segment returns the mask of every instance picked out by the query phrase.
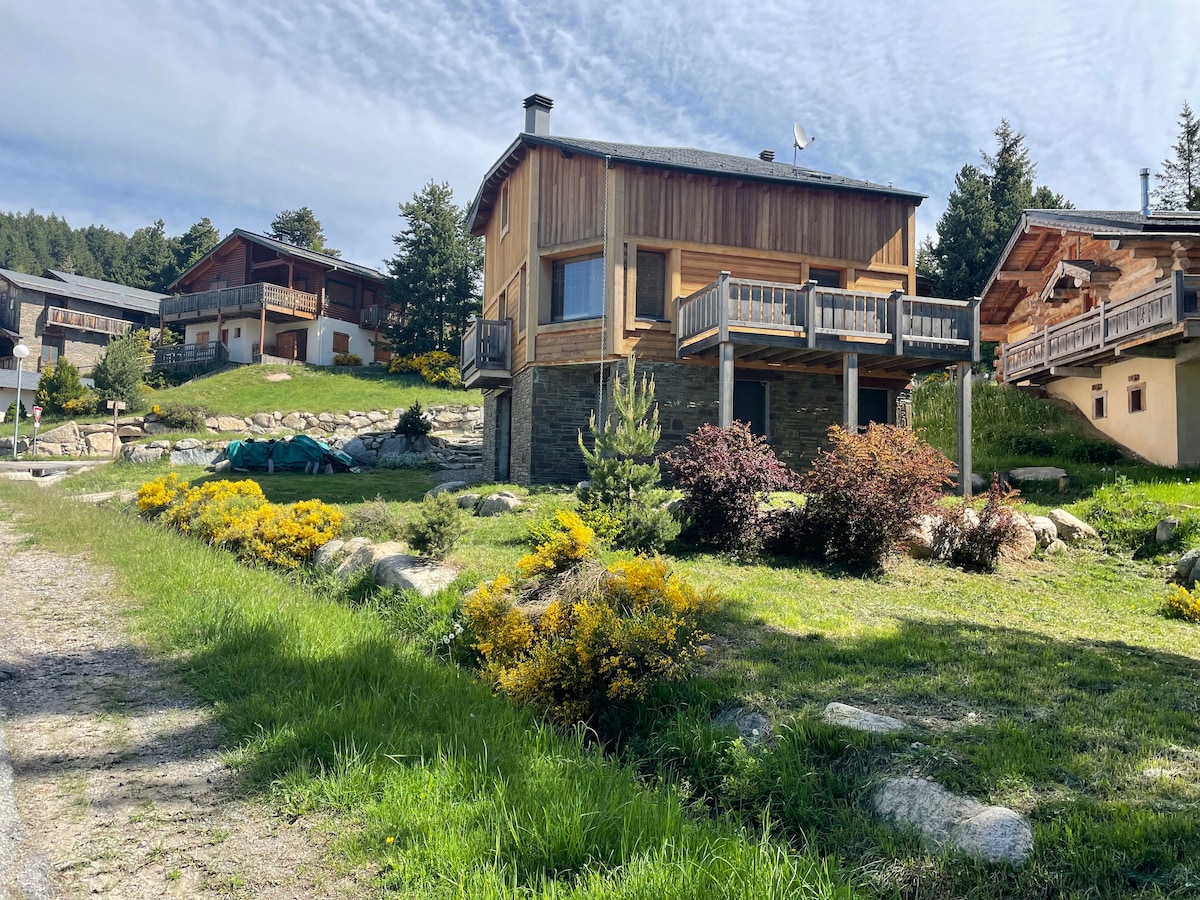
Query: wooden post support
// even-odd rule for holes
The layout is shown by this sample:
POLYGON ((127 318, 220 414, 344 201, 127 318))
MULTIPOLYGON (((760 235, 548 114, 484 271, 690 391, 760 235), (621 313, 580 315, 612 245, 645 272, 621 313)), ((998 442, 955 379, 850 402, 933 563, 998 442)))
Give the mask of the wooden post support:
POLYGON ((957 437, 959 484, 960 495, 967 499, 971 496, 972 452, 972 395, 973 379, 971 362, 958 362, 957 367, 957 416, 958 432, 957 437))
POLYGON ((106 406, 113 411, 112 434, 112 458, 117 458, 119 454, 120 442, 118 435, 118 419, 119 413, 125 410, 126 405, 123 401, 113 400, 108 400, 106 406))
POLYGON ((806 337, 807 347, 811 349, 816 347, 817 334, 816 329, 816 301, 815 290, 818 283, 814 280, 809 280, 801 287, 804 294, 804 325, 806 337))
POLYGON ((723 428, 729 428, 733 421, 734 378, 734 348, 731 342, 725 341, 719 344, 720 351, 719 372, 719 425, 723 428))
POLYGON ((264 362, 265 352, 265 335, 266 313, 266 304, 265 299, 262 302, 260 317, 260 339, 259 344, 260 358, 259 363, 264 362))
MULTIPOLYGON (((731 275, 730 271, 720 271, 718 279, 718 301, 720 305, 718 310, 719 336, 723 348, 729 340, 729 290, 728 285, 731 275)), ((730 365, 732 368, 732 345, 730 345, 730 365)), ((724 350, 722 350, 722 361, 724 358, 724 350)), ((721 425, 728 428, 728 423, 721 425)))
POLYGON ((858 432, 858 395, 859 391, 858 382, 858 353, 845 353, 843 357, 843 421, 845 430, 853 434, 858 432))

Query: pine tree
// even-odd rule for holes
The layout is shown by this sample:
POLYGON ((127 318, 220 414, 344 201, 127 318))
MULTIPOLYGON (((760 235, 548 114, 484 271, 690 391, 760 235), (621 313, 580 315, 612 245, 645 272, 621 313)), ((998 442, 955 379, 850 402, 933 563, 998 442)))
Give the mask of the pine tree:
POLYGON ((340 251, 327 246, 321 223, 310 208, 306 206, 296 210, 282 210, 270 224, 269 236, 292 245, 334 257, 340 257, 340 251))
POLYGON ((192 266, 220 242, 220 233, 208 217, 204 217, 177 238, 172 239, 171 244, 174 257, 174 262, 171 282, 192 266))
POLYGON ((452 191, 447 183, 437 184, 431 181, 407 203, 400 204, 400 214, 407 224, 393 239, 399 250, 388 263, 390 275, 388 290, 390 302, 402 315, 385 330, 394 348, 406 353, 420 353, 430 350, 446 350, 456 355, 467 318, 481 309, 479 286, 483 265, 482 241, 466 229, 466 211, 454 204, 452 191))
POLYGON ((594 412, 589 425, 593 438, 593 448, 586 447, 581 431, 578 440, 590 481, 582 496, 584 517, 601 510, 617 522, 611 541, 618 548, 643 551, 660 550, 679 533, 678 525, 666 510, 658 506, 660 476, 659 463, 652 457, 660 435, 653 377, 635 378, 635 356, 631 353, 627 360, 625 378, 615 377, 612 390, 612 411, 606 422, 598 423, 594 412))
POLYGON ((1179 135, 1173 147, 1174 158, 1165 159, 1162 164, 1162 171, 1155 175, 1158 185, 1153 194, 1159 208, 1171 210, 1186 210, 1200 211, 1200 122, 1186 100, 1179 116, 1179 135))
POLYGON ((53 365, 43 369, 36 391, 37 404, 43 408, 47 416, 72 415, 95 412, 95 397, 81 381, 78 368, 63 356, 53 365))
POLYGON ((145 403, 143 390, 145 367, 153 354, 147 332, 139 330, 110 340, 102 358, 95 367, 92 375, 97 393, 101 401, 114 400, 123 401, 126 405, 126 412, 132 414, 142 408, 145 403))

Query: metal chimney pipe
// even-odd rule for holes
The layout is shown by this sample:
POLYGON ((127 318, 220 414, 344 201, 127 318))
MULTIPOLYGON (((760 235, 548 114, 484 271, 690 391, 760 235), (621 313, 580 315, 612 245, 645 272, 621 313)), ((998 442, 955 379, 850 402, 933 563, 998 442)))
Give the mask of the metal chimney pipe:
POLYGON ((1140 173, 1141 203, 1141 214, 1144 216, 1150 216, 1149 184, 1150 168, 1141 168, 1140 173))
POLYGON ((540 94, 532 94, 523 101, 526 113, 524 132, 539 135, 550 135, 550 112, 553 105, 553 100, 540 94))

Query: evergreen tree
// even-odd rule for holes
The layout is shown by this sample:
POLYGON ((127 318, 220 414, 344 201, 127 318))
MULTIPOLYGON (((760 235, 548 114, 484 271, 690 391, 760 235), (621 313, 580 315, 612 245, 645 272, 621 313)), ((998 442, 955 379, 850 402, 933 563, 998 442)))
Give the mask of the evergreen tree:
POLYGON ((145 369, 153 353, 147 331, 138 330, 110 340, 102 358, 95 367, 92 375, 97 393, 101 401, 118 400, 126 403, 126 411, 131 414, 142 408, 145 403, 143 390, 145 369))
POLYGON ((947 207, 937 226, 937 242, 928 246, 923 258, 918 258, 919 273, 932 279, 935 294, 958 298, 974 296, 980 292, 1024 211, 1028 209, 1070 208, 1069 202, 1045 186, 1034 188, 1036 169, 1024 144, 1024 136, 1004 118, 994 132, 997 146, 994 155, 981 151, 983 167, 966 164, 956 176, 954 189, 950 194, 947 207))
POLYGON ((402 314, 386 330, 394 348, 406 353, 419 353, 431 350, 445 350, 457 354, 467 318, 480 310, 479 284, 483 267, 482 241, 469 233, 466 227, 466 211, 454 204, 452 192, 447 183, 437 184, 431 181, 407 203, 400 204, 400 213, 407 225, 393 238, 399 250, 388 263, 390 276, 388 288, 389 300, 402 314))
POLYGON ((78 368, 63 356, 54 365, 43 368, 36 391, 37 404, 42 407, 47 416, 86 414, 95 411, 95 397, 81 381, 78 368))
POLYGON ((1156 174, 1158 185, 1153 194, 1159 208, 1171 210, 1187 210, 1200 211, 1200 122, 1186 100, 1179 116, 1179 135, 1172 149, 1175 157, 1163 160, 1161 172, 1156 174))
POLYGON ((165 222, 160 218, 153 225, 137 229, 129 239, 128 260, 131 271, 130 280, 123 282, 131 287, 157 291, 165 291, 166 285, 170 283, 174 269, 174 255, 165 234, 165 222))
POLYGON ((295 210, 282 210, 271 223, 269 233, 270 237, 299 247, 335 257, 340 257, 340 251, 326 246, 326 239, 320 222, 308 206, 295 210))
POLYGON ((594 412, 589 425, 593 438, 593 448, 587 448, 580 432, 579 443, 590 482, 582 497, 582 513, 586 521, 595 517, 596 510, 603 510, 616 524, 610 539, 617 548, 659 552, 680 530, 669 512, 659 506, 660 463, 652 457, 660 435, 653 379, 643 376, 639 382, 635 374, 635 356, 631 353, 627 360, 625 380, 615 377, 612 394, 612 411, 606 422, 598 423, 594 412))
POLYGON ((215 247, 220 241, 220 233, 208 217, 204 217, 177 238, 171 240, 174 259, 173 269, 170 281, 174 280, 215 247))

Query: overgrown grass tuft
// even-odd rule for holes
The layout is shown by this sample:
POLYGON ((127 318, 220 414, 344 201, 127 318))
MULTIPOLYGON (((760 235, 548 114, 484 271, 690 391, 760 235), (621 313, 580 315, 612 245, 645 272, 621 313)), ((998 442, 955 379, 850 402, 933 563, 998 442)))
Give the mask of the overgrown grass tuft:
POLYGON ((19 523, 45 545, 114 568, 116 593, 136 611, 145 639, 174 659, 193 690, 217 709, 248 790, 267 792, 289 814, 328 813, 338 828, 338 848, 350 861, 374 868, 384 888, 412 897, 693 898, 845 897, 831 863, 790 851, 725 821, 693 818, 671 789, 651 790, 586 746, 583 733, 566 738, 490 694, 486 687, 397 637, 376 609, 347 607, 267 571, 243 568, 228 555, 105 509, 56 500, 23 485, 0 485, 0 497, 25 510, 19 523))

